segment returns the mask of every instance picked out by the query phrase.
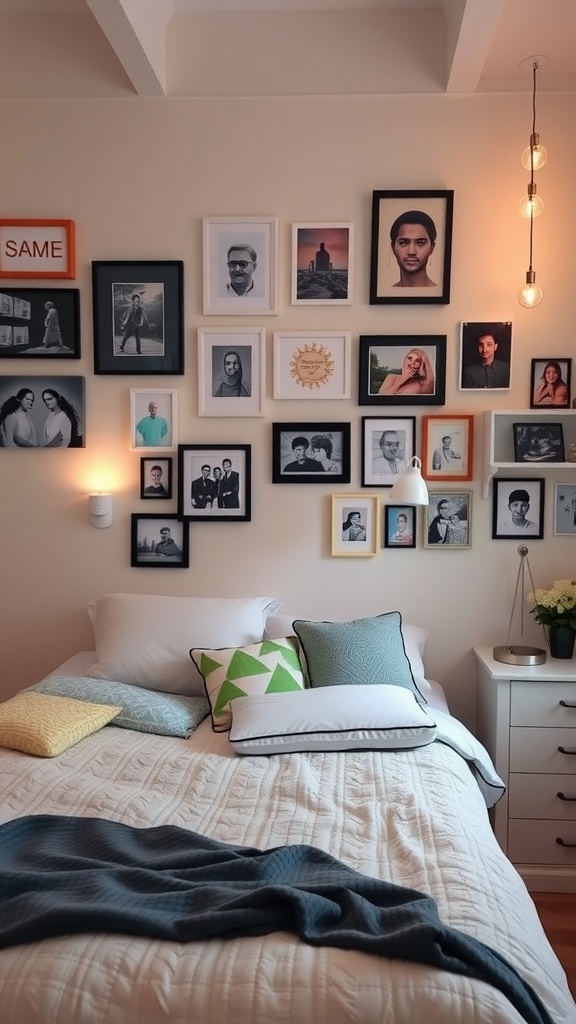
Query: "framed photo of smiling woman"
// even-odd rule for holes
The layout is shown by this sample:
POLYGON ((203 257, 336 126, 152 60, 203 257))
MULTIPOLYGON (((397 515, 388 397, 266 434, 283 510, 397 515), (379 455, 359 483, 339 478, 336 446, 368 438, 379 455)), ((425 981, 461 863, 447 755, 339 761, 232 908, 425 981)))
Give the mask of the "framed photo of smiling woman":
POLYGON ((451 252, 453 213, 453 190, 384 191, 373 191, 370 284, 370 304, 430 303, 448 304, 450 300, 451 252))

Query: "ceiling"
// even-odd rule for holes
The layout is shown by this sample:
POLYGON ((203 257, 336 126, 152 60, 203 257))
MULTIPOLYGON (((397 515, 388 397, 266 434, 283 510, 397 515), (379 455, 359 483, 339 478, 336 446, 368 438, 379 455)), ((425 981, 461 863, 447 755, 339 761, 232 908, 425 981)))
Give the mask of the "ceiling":
MULTIPOLYGON (((443 49, 437 56, 446 70, 443 90, 447 93, 506 92, 529 91, 532 85, 532 65, 538 59, 538 88, 542 91, 576 91, 576 0, 0 0, 0 34, 3 16, 54 15, 89 15, 95 32, 102 33, 128 76, 137 95, 168 95, 165 52, 159 57, 158 39, 164 40, 171 17, 201 18, 222 18, 227 28, 232 17, 246 17, 264 11, 284 16, 302 16, 302 12, 346 12, 355 17, 365 16, 368 10, 405 19, 377 23, 402 33, 402 50, 409 54, 412 39, 407 18, 418 19, 434 12, 442 18, 442 32, 430 40, 430 45, 443 49)), ((395 88, 393 76, 385 91, 406 91, 405 83, 395 88)), ((415 47, 414 59, 421 60, 415 47)))

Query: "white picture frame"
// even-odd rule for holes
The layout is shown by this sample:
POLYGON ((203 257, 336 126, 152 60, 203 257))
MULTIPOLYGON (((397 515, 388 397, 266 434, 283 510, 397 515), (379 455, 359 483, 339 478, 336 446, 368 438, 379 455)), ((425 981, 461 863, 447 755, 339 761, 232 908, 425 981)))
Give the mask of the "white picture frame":
POLYGON ((131 388, 130 393, 130 409, 131 451, 175 451, 177 447, 177 421, 178 393, 177 389, 159 388, 131 388), (146 424, 146 430, 141 431, 146 419, 162 419, 166 426, 165 432, 161 425, 146 424), (153 416, 150 408, 151 404, 156 404, 156 412, 153 416))
POLYGON ((205 315, 251 316, 255 314, 277 315, 277 273, 278 219, 274 217, 231 218, 219 217, 203 217, 203 311, 205 315), (237 261, 231 260, 235 267, 228 266, 231 249, 236 251, 237 261))
POLYGON ((332 494, 332 543, 331 552, 332 556, 347 557, 367 557, 376 555, 380 545, 380 500, 378 495, 332 494), (354 538, 351 532, 355 530, 360 532, 354 538))
POLYGON ((351 331, 316 331, 310 332, 284 331, 274 333, 274 386, 273 395, 275 399, 304 400, 333 399, 349 399, 351 394, 351 331))
POLYGON ((291 304, 296 305, 348 305, 352 304, 354 244, 354 224, 349 222, 322 222, 318 223, 293 223, 292 228, 292 271, 291 304))
POLYGON ((239 327, 228 330, 219 327, 198 329, 198 416, 213 416, 256 417, 264 415, 265 376, 265 328, 239 327))
POLYGON ((556 483, 554 491, 554 535, 559 536, 576 536, 576 485, 572 484, 556 483))

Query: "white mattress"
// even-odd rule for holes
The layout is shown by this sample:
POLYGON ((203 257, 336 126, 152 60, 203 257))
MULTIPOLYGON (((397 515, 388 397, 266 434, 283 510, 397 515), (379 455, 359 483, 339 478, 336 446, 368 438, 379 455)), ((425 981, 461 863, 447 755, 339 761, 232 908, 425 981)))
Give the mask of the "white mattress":
MULTIPOLYGON (((323 848, 357 870, 433 894, 444 920, 494 947, 507 958, 534 987, 558 1023, 576 1022, 576 1011, 561 968, 548 943, 523 882, 499 848, 490 829, 485 803, 466 762, 446 744, 435 742, 418 750, 397 752, 298 753, 271 757, 236 757, 225 734, 214 734, 207 719, 189 740, 167 738, 107 727, 51 760, 0 750, 0 821, 38 812, 106 817, 138 827, 170 823, 200 832, 222 841, 269 848, 286 843, 307 843, 323 848)), ((181 944, 126 936, 84 935, 48 940, 0 951, 0 1016, 3 1024, 254 1024, 519 1024, 522 1020, 503 995, 486 984, 430 968, 351 951, 309 947, 287 933, 259 937, 181 944)), ((77 672, 81 661, 59 667, 59 673, 77 672)))

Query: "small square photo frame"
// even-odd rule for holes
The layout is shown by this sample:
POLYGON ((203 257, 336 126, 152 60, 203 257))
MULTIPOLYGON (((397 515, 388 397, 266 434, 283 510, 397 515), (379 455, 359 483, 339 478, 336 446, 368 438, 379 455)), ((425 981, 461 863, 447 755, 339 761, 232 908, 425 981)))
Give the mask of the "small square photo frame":
POLYGON ((332 498, 332 556, 344 557, 375 556, 379 549, 380 537, 379 497, 375 495, 335 494, 332 498))
POLYGON ((358 405, 444 405, 445 396, 446 335, 365 335, 359 337, 359 378, 358 405))
POLYGON ((392 487, 398 478, 406 469, 415 454, 415 440, 416 418, 412 416, 405 417, 362 417, 362 487, 392 487))
POLYGON ((531 360, 530 408, 535 409, 552 407, 566 409, 570 408, 571 376, 571 359, 561 357, 552 359, 535 358, 531 360))
POLYGON ((477 390, 481 389, 502 390, 509 390, 511 385, 512 347, 512 322, 466 322, 461 322, 460 355, 460 369, 459 384, 460 390, 477 390))
POLYGON ((157 451, 175 451, 177 446, 177 417, 178 395, 177 389, 147 388, 149 389, 130 389, 131 450, 153 449, 157 451))
POLYGON ((576 485, 573 484, 555 483, 554 500, 554 535, 561 536, 576 536, 576 485))
POLYGON ((45 359, 80 359, 80 293, 78 289, 60 288, 45 289, 41 288, 22 289, 3 284, 0 288, 0 358, 26 358, 30 357, 45 359))
POLYGON ((492 539, 517 539, 523 537, 543 539, 545 478, 507 478, 493 477, 492 539))
POLYGON ((350 223, 293 223, 292 228, 292 286, 291 301, 293 305, 348 305, 352 303, 354 225, 350 223))
POLYGON ((178 569, 189 568, 189 524, 180 520, 177 516, 152 513, 132 513, 131 518, 131 567, 138 567, 160 569, 178 569))
POLYGON ((199 416, 214 416, 255 417, 264 415, 265 371, 265 328, 238 327, 228 331, 221 328, 203 328, 198 331, 198 384, 199 388, 198 411, 199 416))
POLYGON ((391 504, 384 504, 384 548, 416 548, 417 511, 416 506, 391 504))
POLYGON ((453 211, 453 190, 422 190, 400 191, 379 190, 373 192, 370 281, 370 304, 430 303, 447 305, 450 301, 451 256, 453 211))
POLYGON ((203 314, 208 315, 224 315, 239 316, 259 314, 277 314, 277 230, 278 222, 276 217, 229 218, 221 217, 204 217, 203 222, 203 314))
POLYGON ((272 482, 279 484, 350 483, 350 446, 351 426, 349 422, 300 423, 286 422, 277 422, 272 424, 273 429, 272 472, 272 482))
POLYGON ((140 498, 144 500, 164 500, 172 498, 172 457, 141 457, 140 462, 140 498))
POLYGON ((513 430, 515 461, 519 463, 565 463, 565 453, 563 427, 560 422, 519 422, 513 424, 513 430))
POLYGON ((351 393, 351 332, 334 332, 330 331, 302 332, 289 331, 274 333, 274 398, 295 400, 348 399, 351 393))
POLYGON ((463 491, 440 491, 430 492, 430 504, 425 507, 426 513, 424 525, 424 547, 451 550, 471 548, 471 519, 472 491, 463 491))
POLYGON ((240 444, 190 444, 178 446, 178 515, 182 518, 199 522, 238 521, 248 522, 251 518, 251 446, 240 444))
POLYGON ((422 419, 422 474, 425 479, 445 481, 473 480, 473 447, 474 415, 425 415, 422 419))

